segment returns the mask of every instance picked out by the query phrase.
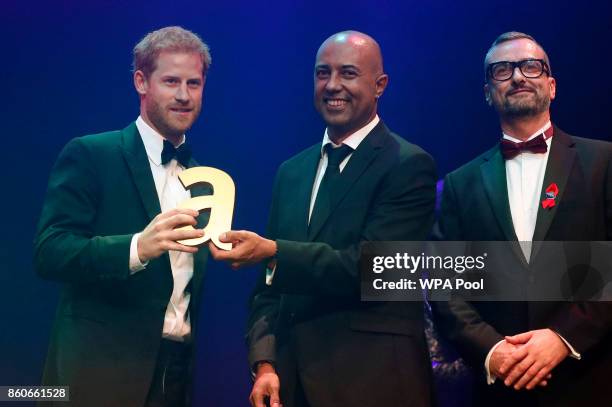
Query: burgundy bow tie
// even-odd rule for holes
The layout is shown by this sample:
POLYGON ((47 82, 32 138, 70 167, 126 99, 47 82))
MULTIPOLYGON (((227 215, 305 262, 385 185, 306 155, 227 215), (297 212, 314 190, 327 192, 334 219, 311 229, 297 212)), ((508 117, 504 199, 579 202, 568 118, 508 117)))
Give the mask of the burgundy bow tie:
POLYGON ((518 143, 505 139, 501 139, 500 145, 501 153, 505 160, 512 159, 523 152, 542 153, 546 153, 548 148, 546 141, 549 138, 553 135, 553 128, 552 126, 543 133, 532 139, 527 141, 518 143))

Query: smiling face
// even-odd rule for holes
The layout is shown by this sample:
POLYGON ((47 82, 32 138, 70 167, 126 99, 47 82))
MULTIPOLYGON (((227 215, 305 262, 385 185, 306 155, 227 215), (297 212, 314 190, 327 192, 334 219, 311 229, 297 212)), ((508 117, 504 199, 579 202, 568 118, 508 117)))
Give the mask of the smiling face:
MULTIPOLYGON (((556 88, 555 79, 546 73, 537 78, 526 78, 517 67, 514 71, 510 79, 503 81, 497 81, 489 77, 484 87, 486 101, 495 108, 502 118, 533 117, 543 114, 548 114, 551 100, 555 98, 556 88)), ((521 38, 503 42, 491 49, 486 59, 487 64, 503 61, 515 62, 527 59, 547 59, 543 50, 537 43, 525 38, 521 38)))
POLYGON ((363 34, 354 32, 346 32, 333 35, 321 45, 316 57, 314 77, 314 105, 323 118, 327 125, 329 137, 336 141, 340 141, 372 120, 376 116, 378 98, 383 94, 389 78, 383 73, 380 52, 377 44, 369 37, 363 34))
POLYGON ((165 138, 175 144, 181 141, 182 136, 193 124, 200 113, 205 79, 203 72, 203 63, 201 55, 194 53, 172 52, 161 52, 157 59, 156 68, 147 78, 142 71, 136 71, 134 75, 135 86, 141 98, 141 115, 144 120, 165 138))

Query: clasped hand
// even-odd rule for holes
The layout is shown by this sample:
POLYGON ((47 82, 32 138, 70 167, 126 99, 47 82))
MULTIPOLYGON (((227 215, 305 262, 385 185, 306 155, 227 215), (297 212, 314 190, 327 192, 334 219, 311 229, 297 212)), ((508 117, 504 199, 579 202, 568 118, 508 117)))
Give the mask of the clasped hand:
POLYGON ((512 336, 507 336, 504 341, 494 351, 491 357, 489 365, 490 372, 497 377, 504 380, 505 386, 512 386, 516 391, 525 388, 529 391, 539 385, 546 386, 552 371, 558 364, 568 356, 569 351, 566 345, 556 333, 549 329, 539 329, 512 336))

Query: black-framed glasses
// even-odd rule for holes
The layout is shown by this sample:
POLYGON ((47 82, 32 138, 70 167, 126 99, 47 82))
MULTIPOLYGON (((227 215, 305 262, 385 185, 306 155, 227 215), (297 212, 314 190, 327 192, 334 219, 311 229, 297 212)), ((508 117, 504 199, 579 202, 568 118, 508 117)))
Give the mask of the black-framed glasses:
POLYGON ((527 78, 538 78, 544 73, 550 76, 550 71, 546 62, 541 59, 526 59, 518 61, 500 61, 489 64, 487 68, 488 77, 489 77, 497 81, 502 81, 509 80, 512 76, 515 68, 518 67, 521 73, 527 78))

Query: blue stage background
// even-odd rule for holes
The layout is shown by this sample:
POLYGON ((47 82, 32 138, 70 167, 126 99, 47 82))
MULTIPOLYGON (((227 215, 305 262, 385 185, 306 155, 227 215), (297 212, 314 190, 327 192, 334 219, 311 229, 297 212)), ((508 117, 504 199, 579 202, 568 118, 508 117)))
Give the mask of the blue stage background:
MULTIPOLYGON (((157 1, 141 2, 103 1, 16 1, 3 2, 0 29, 4 52, 0 67, 3 152, 1 208, 3 232, 0 256, 0 385, 38 385, 60 286, 37 278, 31 266, 32 241, 51 167, 62 146, 72 137, 124 127, 138 116, 138 104, 130 70, 132 46, 147 32, 166 25, 181 25, 200 34, 211 47, 213 63, 207 79, 202 116, 187 136, 200 163, 226 170, 236 180, 237 194, 234 228, 264 232, 274 172, 281 162, 322 138, 324 125, 312 106, 312 74, 315 53, 320 43, 334 32, 351 28, 371 34, 381 44, 390 81, 379 111, 382 118, 392 130, 429 151, 437 160, 440 177, 496 143, 499 133, 495 113, 484 103, 482 59, 492 40, 503 31, 518 30, 533 34, 547 49, 558 86, 557 99, 553 103, 553 121, 572 135, 610 140, 612 136, 609 123, 612 107, 611 11, 605 2, 499 1, 462 2, 446 0, 426 2, 391 0, 338 2, 326 1, 157 1)), ((248 299, 257 270, 253 268, 236 271, 211 261, 206 281, 198 346, 195 400, 199 406, 246 406, 250 385, 243 337, 248 299)))

